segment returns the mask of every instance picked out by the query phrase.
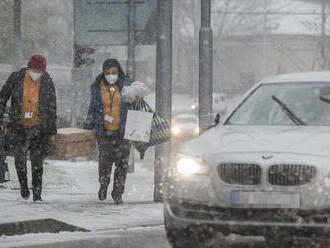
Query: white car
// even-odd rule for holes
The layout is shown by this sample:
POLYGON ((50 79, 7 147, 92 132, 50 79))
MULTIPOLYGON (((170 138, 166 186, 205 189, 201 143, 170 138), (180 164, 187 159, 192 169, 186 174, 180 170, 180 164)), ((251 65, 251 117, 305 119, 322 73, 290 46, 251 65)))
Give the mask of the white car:
POLYGON ((218 232, 225 234, 234 233, 245 235, 263 235, 267 242, 290 246, 292 235, 303 236, 322 236, 329 237, 330 233, 330 72, 311 72, 276 76, 262 81, 250 90, 221 121, 218 125, 208 130, 198 137, 186 142, 172 159, 166 182, 164 197, 164 208, 165 224, 169 241, 176 247, 187 247, 189 242, 196 242, 196 235, 200 241, 202 236, 212 236, 218 232))

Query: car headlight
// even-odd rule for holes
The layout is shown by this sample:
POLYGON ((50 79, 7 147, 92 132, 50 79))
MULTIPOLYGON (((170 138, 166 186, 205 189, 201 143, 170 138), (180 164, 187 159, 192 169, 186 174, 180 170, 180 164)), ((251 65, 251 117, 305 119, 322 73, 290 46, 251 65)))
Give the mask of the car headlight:
POLYGON ((180 131, 179 127, 175 126, 173 127, 172 128, 172 132, 174 135, 178 135, 180 132, 180 131))
POLYGON ((200 133, 200 130, 198 126, 195 130, 195 133, 198 134, 200 133))
POLYGON ((184 156, 180 156, 177 161, 176 164, 176 168, 177 172, 183 175, 187 176, 195 174, 207 174, 208 172, 208 168, 205 164, 202 159, 196 157, 184 156))

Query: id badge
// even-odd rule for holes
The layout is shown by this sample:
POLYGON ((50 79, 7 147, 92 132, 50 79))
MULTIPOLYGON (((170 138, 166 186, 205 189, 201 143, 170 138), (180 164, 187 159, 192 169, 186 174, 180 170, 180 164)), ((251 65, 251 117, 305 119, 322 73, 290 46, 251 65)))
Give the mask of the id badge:
POLYGON ((109 122, 110 123, 112 123, 114 118, 112 116, 108 115, 106 115, 105 118, 105 120, 109 122))
POLYGON ((25 112, 25 118, 30 119, 32 118, 33 114, 32 112, 25 112))

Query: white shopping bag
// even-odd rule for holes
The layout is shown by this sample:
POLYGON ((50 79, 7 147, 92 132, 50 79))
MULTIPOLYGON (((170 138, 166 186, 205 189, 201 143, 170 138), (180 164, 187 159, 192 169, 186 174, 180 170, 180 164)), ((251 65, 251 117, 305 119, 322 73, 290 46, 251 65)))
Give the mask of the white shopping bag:
POLYGON ((132 110, 128 110, 125 129, 124 139, 135 141, 149 142, 151 129, 152 121, 153 117, 153 113, 141 111, 132 110))

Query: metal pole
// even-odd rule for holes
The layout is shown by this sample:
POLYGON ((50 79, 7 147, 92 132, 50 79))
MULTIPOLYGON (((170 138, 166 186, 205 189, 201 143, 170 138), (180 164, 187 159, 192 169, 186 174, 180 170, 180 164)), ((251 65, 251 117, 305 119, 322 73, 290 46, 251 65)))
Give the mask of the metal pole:
POLYGON ((21 36, 22 32, 21 25, 21 0, 14 0, 13 10, 14 22, 14 31, 13 48, 12 53, 13 59, 12 57, 13 69, 14 71, 18 70, 21 66, 21 57, 22 59, 21 50, 21 36))
MULTIPOLYGON (((128 5, 128 47, 127 56, 128 54, 127 63, 127 72, 130 77, 134 79, 135 77, 136 70, 135 63, 135 5, 134 0, 129 0, 128 5)), ((135 169, 135 158, 134 154, 135 149, 132 145, 131 148, 128 166, 128 171, 129 173, 133 173, 135 169)))
POLYGON ((261 70, 261 74, 262 78, 266 76, 267 64, 267 51, 266 47, 267 43, 267 1, 269 0, 264 0, 263 5, 263 25, 262 38, 263 42, 262 47, 262 57, 261 62, 262 60, 261 70))
MULTIPOLYGON (((75 26, 75 21, 74 21, 73 34, 74 32, 73 36, 72 45, 73 43, 72 61, 73 67, 72 65, 71 76, 71 101, 70 126, 72 127, 76 127, 77 125, 76 121, 77 101, 77 88, 78 84, 77 80, 79 72, 78 71, 76 60, 77 58, 76 59, 77 50, 76 52, 77 47, 75 41, 75 33, 76 29, 75 26)), ((75 19, 75 10, 76 12, 75 4, 76 0, 74 0, 73 3, 73 20, 76 20, 75 19)))
POLYGON ((212 53, 213 53, 211 21, 211 0, 201 0, 201 27, 199 31, 199 125, 201 130, 205 130, 208 126, 207 119, 207 115, 212 112, 212 53))
MULTIPOLYGON (((158 0, 158 27, 156 51, 156 111, 170 122, 171 121, 172 103, 172 0, 158 0)), ((170 142, 156 146, 155 151, 155 164, 154 187, 154 201, 159 202, 163 200, 163 189, 164 175, 169 158, 170 158, 171 146, 170 142)))
POLYGON ((127 71, 128 73, 131 78, 135 78, 135 24, 135 5, 134 0, 129 0, 128 7, 128 50, 127 71))
POLYGON ((73 39, 73 65, 71 73, 71 113, 70 122, 71 120, 70 126, 73 127, 77 127, 77 120, 76 122, 77 116, 77 107, 78 95, 77 90, 78 92, 78 86, 79 82, 78 81, 80 69, 77 67, 76 57, 77 51, 77 47, 74 40, 76 39, 73 39))
POLYGON ((326 44, 325 36, 326 18, 325 11, 326 7, 326 3, 325 0, 323 0, 322 5, 322 13, 321 20, 322 18, 321 31, 321 46, 320 50, 322 62, 321 66, 322 70, 325 70, 327 66, 327 61, 326 48, 325 50, 326 44))

